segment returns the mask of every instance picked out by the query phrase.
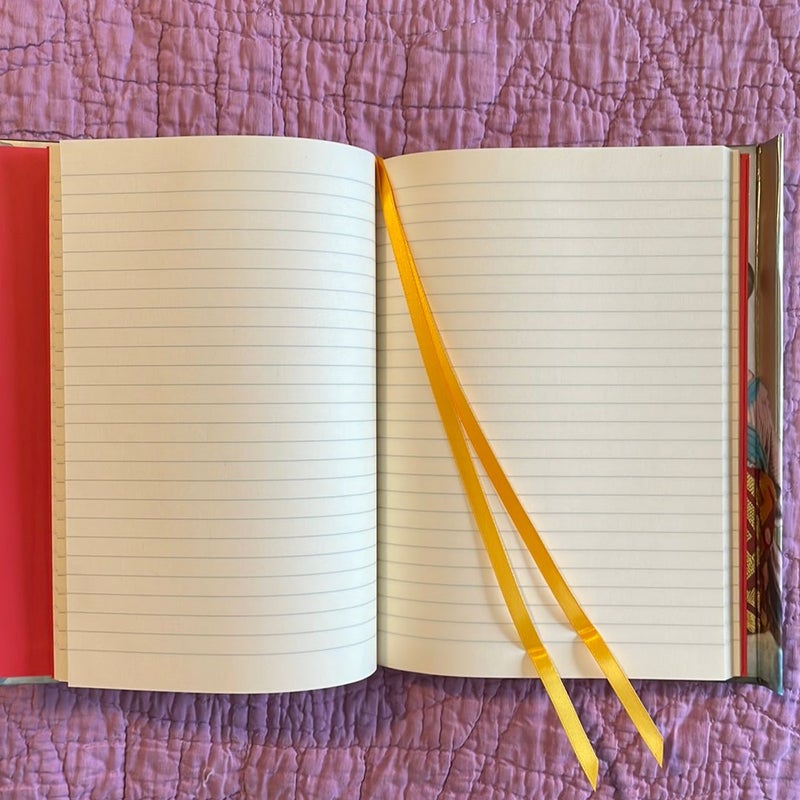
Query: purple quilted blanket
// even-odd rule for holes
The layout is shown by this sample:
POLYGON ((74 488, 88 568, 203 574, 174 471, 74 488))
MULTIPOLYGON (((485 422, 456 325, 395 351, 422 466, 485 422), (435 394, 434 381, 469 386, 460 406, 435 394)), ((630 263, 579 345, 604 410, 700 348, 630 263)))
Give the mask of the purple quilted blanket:
MULTIPOLYGON (((598 798, 800 798, 800 610, 797 517, 800 352, 796 336, 800 304, 797 257, 800 108, 800 12, 788 0, 529 0, 386 0, 7 0, 0 4, 0 138, 44 138, 256 133, 294 135, 352 142, 385 156, 424 149, 512 145, 746 143, 786 133, 786 319, 785 474, 786 694, 781 699, 755 686, 640 683, 643 699, 666 736, 665 766, 659 770, 604 683, 576 682, 568 686, 600 759, 598 798)), ((279 696, 203 696, 71 690, 58 685, 0 687, 0 798, 98 798, 440 798, 584 798, 592 794, 540 685, 533 681, 455 680, 381 671, 367 681, 340 689, 279 696)))

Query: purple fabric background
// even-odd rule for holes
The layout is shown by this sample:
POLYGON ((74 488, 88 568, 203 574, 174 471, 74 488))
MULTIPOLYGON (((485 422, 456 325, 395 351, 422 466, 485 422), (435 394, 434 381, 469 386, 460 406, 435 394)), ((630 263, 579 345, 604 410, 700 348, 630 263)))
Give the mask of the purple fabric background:
MULTIPOLYGON (((511 145, 743 143, 786 132, 786 396, 785 474, 786 696, 778 699, 762 688, 695 684, 643 683, 642 696, 666 736, 666 763, 659 771, 603 683, 576 682, 569 686, 601 761, 598 798, 790 798, 800 796, 800 713, 798 555, 796 512, 800 352, 796 336, 798 309, 797 242, 798 124, 800 13, 789 1, 580 0, 451 0, 217 0, 6 0, 0 6, 0 136, 23 138, 96 137, 250 133, 296 135, 352 142, 385 156, 424 149, 511 145)), ((541 688, 536 682, 441 679, 381 670, 369 680, 346 688, 292 695, 238 697, 83 691, 56 686, 0 687, 0 797, 99 798, 471 798, 588 797, 591 793, 541 688)))

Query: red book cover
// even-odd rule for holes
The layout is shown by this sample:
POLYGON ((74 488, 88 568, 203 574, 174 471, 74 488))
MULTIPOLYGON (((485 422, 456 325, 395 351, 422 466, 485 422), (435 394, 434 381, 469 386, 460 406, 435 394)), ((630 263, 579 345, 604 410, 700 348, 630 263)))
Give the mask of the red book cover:
POLYGON ((49 323, 49 158, 47 149, 0 146, 0 677, 53 675, 52 628, 49 323))
POLYGON ((748 270, 749 248, 749 173, 750 163, 748 154, 740 154, 739 237, 739 343, 739 395, 737 399, 739 410, 739 544, 739 569, 740 591, 739 605, 740 649, 740 675, 747 677, 747 607, 746 598, 747 578, 746 561, 747 555, 746 532, 747 498, 746 478, 747 472, 747 417, 748 413, 747 392, 749 374, 748 369, 748 270))

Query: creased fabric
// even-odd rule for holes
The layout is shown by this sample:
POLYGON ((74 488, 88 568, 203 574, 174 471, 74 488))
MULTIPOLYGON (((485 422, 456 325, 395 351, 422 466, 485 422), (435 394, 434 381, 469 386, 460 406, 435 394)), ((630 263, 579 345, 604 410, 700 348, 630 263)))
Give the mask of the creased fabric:
MULTIPOLYGON (((453 0, 449 3, 349 0, 8 0, 0 6, 0 137, 34 139, 248 133, 301 136, 351 142, 383 156, 429 149, 504 146, 746 143, 786 133, 786 358, 784 487, 785 697, 751 686, 638 682, 642 698, 665 734, 665 765, 659 770, 606 684, 570 681, 568 688, 600 759, 598 798, 771 798, 800 796, 800 684, 798 630, 800 607, 796 513, 800 353, 797 342, 798 107, 800 15, 794 3, 603 0, 453 0)), ((0 798, 360 798, 451 799, 586 798, 591 793, 539 682, 446 679, 383 670, 357 685, 318 692, 271 696, 205 696, 78 690, 52 685, 0 687, 0 798)))

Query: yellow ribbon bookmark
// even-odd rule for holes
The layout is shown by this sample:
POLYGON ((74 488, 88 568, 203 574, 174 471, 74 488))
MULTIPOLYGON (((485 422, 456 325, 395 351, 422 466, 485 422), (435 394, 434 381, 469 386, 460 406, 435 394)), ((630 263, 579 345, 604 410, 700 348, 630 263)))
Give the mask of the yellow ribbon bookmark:
POLYGON ((400 219, 390 181, 382 160, 377 158, 377 182, 387 228, 422 358, 464 487, 504 599, 524 647, 540 676, 580 763, 594 788, 598 770, 597 760, 572 704, 528 614, 474 467, 464 435, 465 431, 501 501, 565 615, 604 673, 638 731, 660 765, 663 760, 663 738, 610 650, 575 598, 529 518, 498 461, 473 412, 450 361, 434 318, 400 219))

